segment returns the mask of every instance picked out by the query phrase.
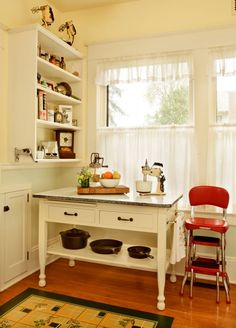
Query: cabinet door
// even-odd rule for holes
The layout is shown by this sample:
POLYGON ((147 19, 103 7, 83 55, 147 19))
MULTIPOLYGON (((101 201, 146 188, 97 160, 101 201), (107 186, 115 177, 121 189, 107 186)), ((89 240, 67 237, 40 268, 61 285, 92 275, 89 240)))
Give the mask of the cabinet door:
POLYGON ((3 216, 3 248, 4 246, 3 255, 3 259, 4 269, 3 276, 4 283, 14 278, 23 273, 27 270, 27 203, 28 193, 25 189, 25 191, 10 192, 5 194, 5 210, 3 216))

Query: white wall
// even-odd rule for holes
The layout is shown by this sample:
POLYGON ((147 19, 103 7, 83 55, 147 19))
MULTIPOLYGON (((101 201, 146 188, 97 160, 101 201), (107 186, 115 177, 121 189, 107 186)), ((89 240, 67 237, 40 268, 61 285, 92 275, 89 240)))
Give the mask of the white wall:
MULTIPOLYGON (((7 57, 8 53, 7 48, 8 50, 7 35, 6 29, 4 26, 0 26, 0 76, 4 78, 1 79, 0 85, 3 87, 0 87, 0 118, 1 116, 0 125, 0 138, 1 142, 0 147, 0 161, 1 159, 5 160, 6 159, 7 149, 7 119, 8 121, 7 114, 7 93, 8 91, 6 86, 8 85, 7 67, 8 67, 7 57)), ((1 178, 0 181, 1 183, 1 178)))
POLYGON ((104 42, 110 42, 143 38, 182 32, 219 27, 236 24, 236 15, 232 15, 232 0, 143 0, 130 2, 91 9, 62 13, 62 19, 73 19, 78 31, 77 39, 84 44, 92 44, 104 42))

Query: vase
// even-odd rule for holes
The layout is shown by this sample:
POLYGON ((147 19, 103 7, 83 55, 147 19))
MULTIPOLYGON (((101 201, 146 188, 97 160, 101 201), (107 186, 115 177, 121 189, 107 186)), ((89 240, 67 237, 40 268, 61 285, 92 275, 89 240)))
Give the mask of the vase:
POLYGON ((81 183, 81 187, 84 188, 88 188, 89 186, 89 178, 82 180, 81 183))

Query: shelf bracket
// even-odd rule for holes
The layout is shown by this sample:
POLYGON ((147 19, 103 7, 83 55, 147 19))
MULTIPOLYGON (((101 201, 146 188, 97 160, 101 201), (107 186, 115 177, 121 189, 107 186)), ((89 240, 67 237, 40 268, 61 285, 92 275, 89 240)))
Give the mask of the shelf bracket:
POLYGON ((15 161, 18 162, 19 162, 20 158, 21 155, 26 156, 30 156, 34 162, 33 154, 32 156, 32 150, 29 148, 22 148, 24 149, 15 148, 15 161))

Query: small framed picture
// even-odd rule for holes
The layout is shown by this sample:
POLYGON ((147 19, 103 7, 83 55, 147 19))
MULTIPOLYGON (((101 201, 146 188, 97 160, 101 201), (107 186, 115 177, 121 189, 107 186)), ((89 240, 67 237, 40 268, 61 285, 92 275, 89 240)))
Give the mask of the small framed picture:
POLYGON ((72 106, 68 105, 59 105, 59 112, 62 113, 63 117, 63 119, 62 123, 68 125, 72 126, 72 106))
POLYGON ((58 146, 57 141, 42 141, 41 143, 42 147, 44 150, 44 158, 47 159, 55 159, 59 158, 58 146))
POLYGON ((54 122, 63 124, 63 121, 64 117, 62 113, 58 111, 57 110, 54 114, 54 122))

